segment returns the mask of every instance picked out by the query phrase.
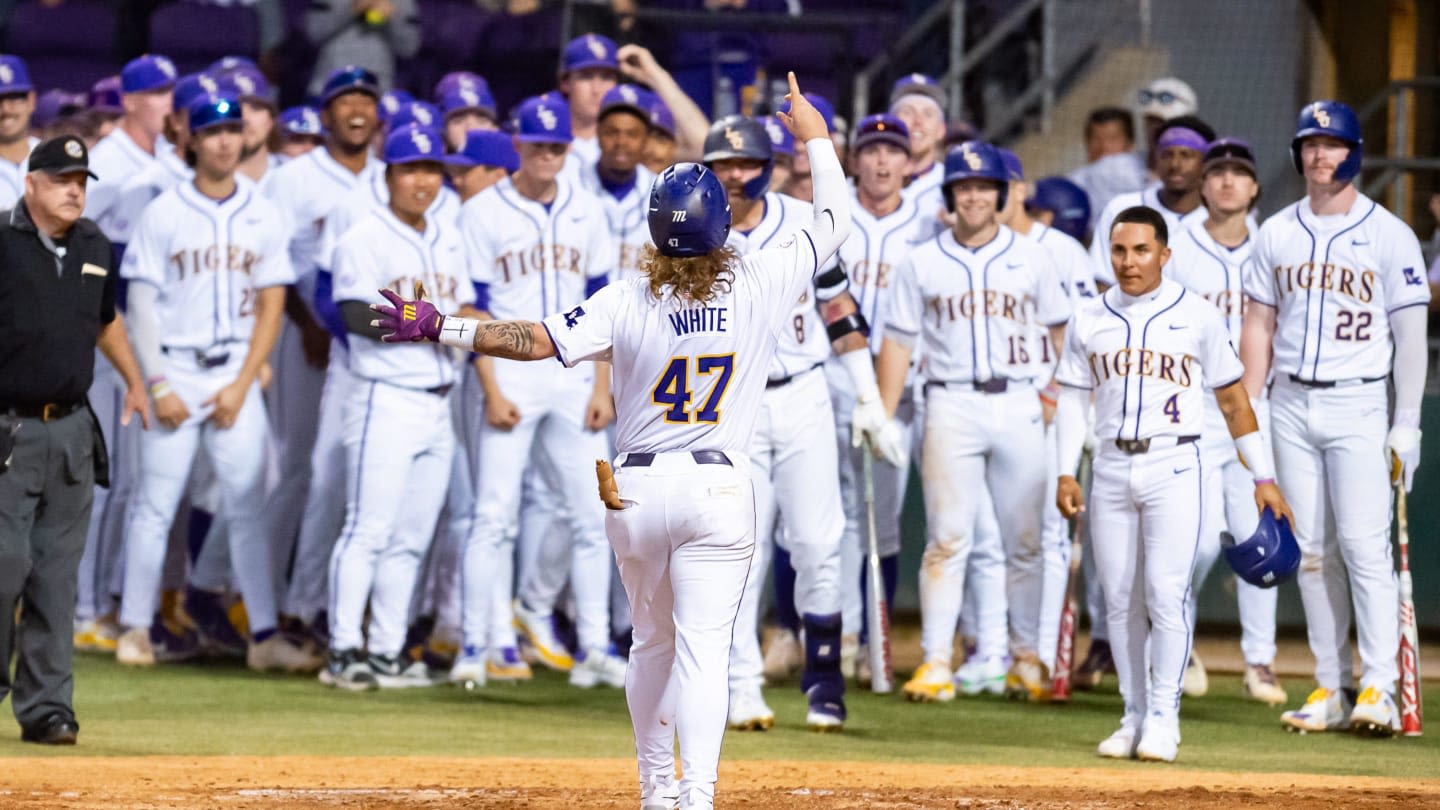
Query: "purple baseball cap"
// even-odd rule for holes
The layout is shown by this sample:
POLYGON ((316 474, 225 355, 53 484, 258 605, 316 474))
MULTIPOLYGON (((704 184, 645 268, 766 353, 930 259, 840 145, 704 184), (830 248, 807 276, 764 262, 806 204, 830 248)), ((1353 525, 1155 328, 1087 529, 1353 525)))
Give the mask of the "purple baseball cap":
POLYGON ((176 82, 179 73, 169 58, 161 55, 145 54, 128 62, 121 71, 121 79, 122 93, 147 92, 171 88, 176 82))
POLYGON ((48 126, 60 119, 86 109, 86 95, 53 89, 39 95, 31 119, 31 127, 42 128, 48 126))
POLYGON ((492 120, 497 118, 497 103, 487 84, 483 79, 479 79, 479 83, 464 82, 454 84, 444 92, 438 95, 438 104, 443 116, 447 118, 456 113, 471 111, 477 112, 492 120))
POLYGON ((277 120, 277 126, 283 135, 321 137, 325 135, 319 112, 316 108, 306 105, 302 105, 289 108, 281 112, 277 120))
POLYGON ((1207 146, 1203 157, 1202 172, 1207 174, 1212 170, 1227 165, 1237 166, 1245 170, 1254 178, 1259 178, 1253 150, 1248 142, 1237 138, 1223 137, 1212 142, 1207 146))
POLYGON ((186 106, 189 130, 193 133, 220 126, 233 125, 238 126, 243 124, 243 116, 241 107, 237 100, 209 94, 204 94, 194 99, 186 106))
POLYGON ((462 70, 448 72, 438 80, 433 90, 432 95, 436 100, 460 87, 469 86, 473 88, 484 87, 488 93, 488 82, 480 75, 471 71, 462 70))
POLYGON ((569 105, 557 94, 548 94, 523 100, 513 114, 514 134, 520 141, 530 143, 559 143, 568 144, 573 140, 569 105))
POLYGON ((421 162, 448 163, 443 136, 433 128, 412 123, 396 127, 385 139, 382 158, 385 163, 392 165, 421 162))
POLYGON ((378 103, 379 116, 382 124, 388 122, 389 118, 400 111, 402 107, 415 100, 410 93, 402 89, 391 89, 380 96, 378 103))
POLYGON ((121 78, 117 75, 103 78, 94 83, 89 91, 87 99, 87 106, 93 111, 106 114, 123 115, 124 110, 121 98, 122 92, 121 78))
POLYGON ((175 82, 173 92, 173 107, 177 110, 183 109, 188 110, 192 103, 208 95, 220 95, 221 89, 219 82, 211 75, 203 73, 193 73, 181 77, 175 82))
MULTIPOLYGON (((835 129, 835 110, 833 104, 822 96, 816 93, 807 92, 802 94, 817 110, 822 116, 828 128, 833 132, 835 129)), ((788 112, 790 106, 787 102, 786 111, 788 112)))
POLYGON ((590 68, 602 68, 619 72, 616 42, 602 35, 588 34, 573 40, 564 48, 560 73, 562 77, 570 72, 590 68))
POLYGON ((765 115, 757 118, 770 138, 773 153, 778 154, 792 156, 797 152, 794 137, 775 116, 765 115))
POLYGON ((866 146, 877 143, 889 143, 908 153, 910 149, 908 126, 900 119, 888 113, 882 113, 865 117, 857 124, 853 146, 857 153, 866 146))
POLYGON ((650 97, 650 120, 652 128, 663 133, 672 139, 676 137, 676 126, 673 115, 667 104, 656 95, 652 93, 650 97))
POLYGON ((33 92, 33 88, 26 63, 20 57, 11 55, 0 55, 0 95, 8 95, 33 92))
POLYGON ((602 99, 599 110, 598 118, 603 120, 610 112, 623 111, 630 112, 648 123, 650 119, 649 107, 646 97, 646 91, 634 85, 626 84, 620 84, 606 92, 602 99))
POLYGON ((321 95, 321 104, 325 105, 342 95, 353 92, 361 92, 369 95, 376 100, 380 99, 379 82, 375 74, 365 68, 354 66, 344 66, 331 72, 324 83, 321 95))
POLYGON ((276 92, 259 70, 242 65, 217 75, 222 94, 242 100, 261 103, 274 109, 278 107, 276 92))
POLYGON ((208 73, 217 74, 242 69, 259 72, 259 66, 254 60, 248 57, 239 55, 227 55, 213 62, 204 71, 208 73))
POLYGON ((995 147, 1000 156, 1008 177, 1012 181, 1019 181, 1024 179, 1023 172, 1023 166, 1018 156, 1011 150, 1001 147, 995 147))
POLYGON ((893 84, 890 96, 890 107, 892 111, 901 98, 908 95, 920 95, 931 99, 944 111, 947 103, 944 90, 936 79, 927 75, 919 73, 913 73, 902 77, 893 84))
POLYGON ((435 129, 443 125, 443 118, 438 108, 425 101, 413 100, 404 104, 392 115, 386 121, 387 132, 393 132, 404 126, 415 125, 427 129, 435 129))
POLYGON ((466 136, 466 140, 461 150, 452 156, 451 165, 469 166, 490 166, 503 168, 510 172, 516 171, 519 167, 519 157, 515 150, 511 136, 499 131, 487 130, 470 130, 466 136))

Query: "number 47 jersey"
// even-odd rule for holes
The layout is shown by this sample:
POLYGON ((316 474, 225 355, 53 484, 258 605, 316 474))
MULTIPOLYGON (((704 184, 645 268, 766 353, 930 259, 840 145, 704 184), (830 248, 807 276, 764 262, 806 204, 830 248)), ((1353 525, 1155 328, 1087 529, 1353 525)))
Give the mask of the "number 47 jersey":
POLYGON ((613 283, 595 293, 580 306, 544 319, 561 362, 570 367, 583 360, 610 361, 617 415, 616 449, 620 452, 665 452, 716 449, 743 457, 748 453, 761 398, 779 335, 800 295, 810 286, 817 260, 811 234, 803 230, 778 247, 745 256, 733 267, 735 279, 712 300, 702 303, 677 300, 668 290, 657 300, 644 276, 613 283))

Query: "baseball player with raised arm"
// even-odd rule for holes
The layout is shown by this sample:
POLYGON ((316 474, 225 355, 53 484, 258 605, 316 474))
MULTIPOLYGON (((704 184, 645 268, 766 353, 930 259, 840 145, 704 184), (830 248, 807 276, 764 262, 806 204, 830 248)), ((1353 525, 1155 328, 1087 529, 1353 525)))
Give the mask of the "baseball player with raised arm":
POLYGON ((1418 240, 1409 226, 1355 188, 1362 157, 1361 129, 1355 113, 1343 102, 1317 101, 1302 108, 1291 150, 1294 166, 1305 177, 1307 196, 1276 213, 1261 227, 1243 283, 1247 302, 1241 340, 1248 392, 1257 398, 1270 383, 1271 427, 1279 479, 1296 512, 1295 533, 1302 555, 1298 579, 1318 685, 1300 709, 1282 714, 1285 727, 1305 731, 1350 730, 1387 738, 1402 728, 1394 698, 1399 644, 1398 592, 1389 539, 1391 471, 1408 491, 1420 458, 1420 408, 1426 373, 1426 313, 1430 295, 1418 240), (1352 599, 1362 667, 1359 696, 1354 698, 1350 632, 1352 599), (1387 395, 1386 377, 1393 379, 1394 400, 1387 395))
POLYGON ((348 364, 355 379, 348 389, 344 415, 344 439, 347 461, 345 526, 333 552, 330 569, 331 651, 321 680, 341 688, 428 686, 435 683, 426 664, 401 658, 411 600, 447 491, 434 483, 449 476, 454 439, 448 394, 457 381, 457 364, 450 351, 440 345, 382 345, 368 305, 381 299, 375 290, 411 291, 426 288, 439 312, 468 313, 473 294, 458 219, 431 209, 443 186, 444 141, 439 132, 407 124, 388 136, 384 154, 388 203, 359 218, 338 240, 333 257, 334 295, 351 336, 348 364), (369 604, 369 633, 361 630, 369 604))
MULTIPOLYGON (((1035 700, 1047 698, 1049 677, 1037 651, 1043 575, 1040 533, 1045 480, 1043 411, 1033 379, 1041 372, 1038 347, 1031 345, 1035 323, 1047 327, 1056 346, 1072 307, 1050 257, 996 220, 1008 194, 1009 176, 998 151, 987 143, 969 140, 947 153, 944 194, 956 224, 911 251, 895 270, 885 318, 885 335, 877 365, 881 396, 891 417, 897 412, 914 351, 923 351, 926 405, 921 468, 927 514, 927 543, 920 580, 924 662, 903 689, 909 700, 946 702, 955 696, 951 666, 954 635, 963 602, 966 571, 981 502, 972 496, 975 487, 986 486, 994 503, 1005 548, 1012 662, 1004 688, 1012 696, 1035 700)), ((873 444, 885 451, 884 439, 873 444)))
MULTIPOLYGON (((1063 386, 1056 413, 1059 470, 1068 471, 1077 467, 1087 432, 1087 409, 1093 391, 1098 439, 1088 517, 1095 558, 1107 599, 1109 632, 1125 708, 1120 728, 1098 745, 1100 757, 1171 762, 1178 756, 1181 684, 1192 641, 1194 616, 1187 601, 1202 529, 1206 461, 1199 442, 1211 393, 1224 416, 1235 447, 1254 477, 1254 505, 1293 525, 1294 520, 1276 484, 1273 464, 1241 381, 1243 370, 1220 315, 1211 303, 1161 274, 1170 256, 1166 219, 1156 210, 1137 205, 1115 215, 1109 239, 1116 285, 1080 308, 1070 322, 1055 379, 1063 386)), ((1062 472, 1057 483, 1057 506, 1068 519, 1084 508, 1084 495, 1074 475, 1062 472)))
MULTIPOLYGON (((779 349, 771 363, 750 454, 756 493, 757 543, 736 626, 731 656, 729 725, 737 729, 768 729, 775 717, 762 698, 763 670, 757 624, 773 527, 779 522, 776 539, 787 547, 796 572, 795 606, 801 615, 806 647, 801 687, 808 699, 807 726, 816 731, 840 731, 846 718, 840 662, 842 619, 840 544, 844 526, 829 388, 822 367, 834 351, 851 375, 857 394, 859 424, 877 430, 885 423, 866 340, 868 325, 848 292, 845 271, 834 263, 791 306, 789 328, 779 337, 779 349)), ((743 256, 793 237, 804 226, 804 204, 768 189, 773 157, 771 140, 760 122, 741 116, 728 116, 716 122, 707 138, 703 160, 725 187, 733 217, 727 245, 743 256)))
MULTIPOLYGON (((608 606, 610 574, 603 528, 603 509, 589 496, 588 477, 567 462, 578 454, 607 452, 604 428, 613 418, 608 367, 574 369, 483 359, 477 366, 484 392, 487 420, 479 429, 476 509, 464 556, 463 593, 464 644, 451 672, 452 681, 479 684, 488 678, 522 679, 529 676, 518 651, 511 604, 514 546, 520 519, 522 473, 516 462, 537 464, 548 485, 563 496, 572 542, 571 583, 577 607, 580 650, 570 671, 570 683, 578 687, 624 684, 624 661, 611 649, 608 606)), ((476 310, 500 318, 542 318, 568 307, 604 286, 618 256, 600 202, 560 173, 571 139, 569 110, 562 98, 547 96, 528 99, 516 111, 515 144, 520 157, 520 170, 465 203, 461 213, 476 291, 476 310)))
POLYGON ((143 434, 140 483, 128 526, 121 622, 127 629, 117 646, 117 659, 128 664, 154 664, 150 627, 156 609, 166 537, 198 450, 203 444, 218 480, 236 577, 245 602, 252 636, 246 662, 254 670, 312 671, 319 662, 278 633, 269 541, 265 527, 264 444, 267 422, 257 378, 279 331, 285 285, 293 281, 279 212, 252 185, 237 182, 235 174, 240 157, 242 118, 238 101, 208 96, 195 101, 188 111, 195 179, 161 194, 141 215, 122 265, 122 277, 131 281, 129 324, 154 402, 159 428, 143 434))
MULTIPOLYGON (((843 174, 819 113, 800 100, 785 121, 809 150, 815 173, 815 201, 809 225, 781 244, 742 257, 726 245, 731 216, 723 183, 701 165, 679 164, 666 170, 652 190, 649 222, 656 249, 643 259, 643 276, 609 285, 579 305, 552 313, 540 323, 521 321, 480 322, 437 316, 432 306, 393 298, 395 308, 379 307, 388 340, 432 340, 516 360, 542 360, 555 356, 568 366, 587 360, 613 362, 618 415, 616 473, 597 463, 606 507, 606 530, 634 611, 635 631, 626 691, 635 734, 643 810, 698 810, 712 808, 727 707, 715 697, 724 693, 731 636, 754 545, 752 487, 747 456, 779 336, 792 329, 793 303, 811 290, 816 269, 825 266, 848 232, 850 218, 843 174), (683 779, 676 784, 674 750, 678 735, 683 779), (413 304, 414 321, 402 311, 413 304)), ((791 98, 801 97, 791 73, 791 98)))
MULTIPOLYGON (((1245 306, 1242 277, 1254 245, 1246 220, 1260 194, 1254 153, 1246 142, 1224 137, 1210 144, 1204 154, 1202 192, 1207 216, 1172 236, 1171 257, 1164 267, 1165 275, 1213 304, 1222 317, 1231 343, 1238 346, 1245 306)), ((1194 616, 1198 592, 1221 552, 1222 534, 1242 540, 1254 534, 1259 520, 1253 509, 1251 477, 1234 452, 1219 408, 1208 408, 1200 446, 1206 462, 1203 527, 1188 608, 1194 616)), ((1235 580, 1242 631, 1241 646, 1245 658, 1244 693, 1249 698, 1276 706, 1288 698, 1274 674, 1276 589, 1256 587, 1237 576, 1235 580)), ((1262 398, 1254 404, 1262 435, 1269 436, 1269 417, 1262 398)), ((1204 669, 1196 666, 1187 667, 1187 696, 1197 693, 1196 677, 1203 677, 1204 669)))

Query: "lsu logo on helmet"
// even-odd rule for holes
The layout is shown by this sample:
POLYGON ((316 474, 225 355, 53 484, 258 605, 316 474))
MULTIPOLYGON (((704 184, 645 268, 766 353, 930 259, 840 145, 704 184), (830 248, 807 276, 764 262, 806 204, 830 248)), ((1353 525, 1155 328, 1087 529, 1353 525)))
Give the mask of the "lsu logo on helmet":
POLYGON ((724 136, 734 150, 739 151, 744 149, 745 145, 745 139, 741 133, 727 126, 724 131, 724 136))
POLYGON ((964 160, 971 171, 978 171, 982 168, 983 164, 982 158, 977 154, 970 150, 967 145, 963 150, 964 160))
POLYGON ((1314 116, 1317 122, 1321 127, 1328 128, 1332 125, 1329 112, 1318 104, 1315 105, 1314 116))

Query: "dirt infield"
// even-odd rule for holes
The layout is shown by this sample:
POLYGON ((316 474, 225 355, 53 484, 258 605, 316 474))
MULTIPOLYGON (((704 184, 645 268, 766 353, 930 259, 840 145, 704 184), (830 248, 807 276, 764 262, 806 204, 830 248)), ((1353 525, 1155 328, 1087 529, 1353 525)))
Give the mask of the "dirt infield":
MULTIPOLYGON (((0 783, 0 806, 28 810, 202 808, 253 810, 332 808, 525 808, 634 808, 633 760, 560 760, 461 758, 196 757, 92 758, 63 756, 7 759, 0 783)), ((1185 808, 1285 807, 1290 808, 1440 808, 1440 780, 1404 780, 1288 774, 1229 774, 1143 764, 1112 768, 1078 769, 822 762, 722 762, 719 807, 835 810, 855 808, 1033 808, 1039 810, 1154 807, 1185 808)))

